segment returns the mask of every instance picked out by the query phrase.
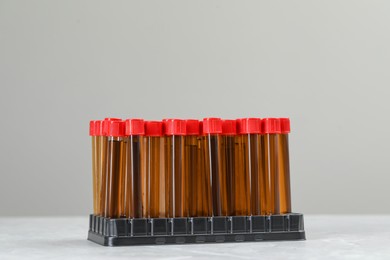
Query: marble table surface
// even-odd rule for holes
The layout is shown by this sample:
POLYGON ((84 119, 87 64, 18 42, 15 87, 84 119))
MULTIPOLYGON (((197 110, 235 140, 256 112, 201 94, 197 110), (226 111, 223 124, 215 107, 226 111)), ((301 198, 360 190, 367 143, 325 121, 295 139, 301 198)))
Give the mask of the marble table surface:
POLYGON ((88 222, 88 216, 82 217, 41 217, 19 218, 0 218, 0 259, 10 260, 15 259, 147 259, 256 259, 390 259, 390 215, 305 215, 305 226, 307 241, 250 242, 218 244, 170 245, 156 246, 116 247, 112 248, 101 246, 87 240, 88 222))

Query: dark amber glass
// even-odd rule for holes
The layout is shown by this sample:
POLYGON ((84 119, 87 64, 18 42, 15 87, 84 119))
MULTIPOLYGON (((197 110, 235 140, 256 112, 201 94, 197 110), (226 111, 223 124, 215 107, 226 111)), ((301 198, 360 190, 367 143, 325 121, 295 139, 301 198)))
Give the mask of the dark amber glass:
POLYGON ((184 158, 186 175, 188 176, 188 193, 189 215, 192 217, 198 217, 211 216, 211 191, 209 170, 205 170, 205 158, 210 156, 205 152, 205 141, 203 141, 201 136, 192 135, 194 136, 186 136, 185 139, 185 160, 184 158))
POLYGON ((173 182, 174 184, 173 175, 173 168, 174 166, 172 158, 172 138, 170 137, 160 137, 164 139, 164 149, 165 161, 164 165, 165 179, 164 181, 165 185, 165 198, 166 216, 169 217, 174 217, 174 197, 173 182))
POLYGON ((132 168, 133 188, 133 210, 135 218, 145 218, 146 216, 147 203, 148 199, 147 180, 147 151, 148 153, 147 144, 147 138, 143 136, 133 136, 132 139, 132 163, 131 161, 132 168))
POLYGON ((119 137, 109 137, 108 142, 108 150, 107 154, 108 156, 107 169, 106 198, 106 202, 105 217, 112 218, 118 218, 123 216, 124 200, 123 192, 124 188, 124 169, 125 147, 124 143, 123 138, 119 137))
POLYGON ((126 154, 125 162, 124 189, 123 196, 124 194, 124 209, 123 209, 125 218, 126 217, 133 218, 134 216, 133 194, 134 189, 133 185, 132 166, 132 146, 131 137, 126 137, 124 138, 125 146, 125 156, 126 154))
POLYGON ((108 142, 108 138, 105 136, 99 136, 98 139, 99 139, 100 149, 98 169, 101 182, 100 181, 99 198, 99 210, 98 215, 103 216, 105 215, 106 204, 107 182, 107 172, 108 166, 107 162, 108 162, 107 158, 108 142))
POLYGON ((268 162, 263 163, 264 160, 268 159, 262 151, 262 137, 258 134, 250 134, 248 139, 249 153, 248 158, 249 158, 251 181, 251 215, 266 215, 267 213, 266 203, 267 195, 266 193, 267 181, 266 175, 268 167, 268 162))
POLYGON ((173 171, 174 175, 174 208, 175 208, 174 217, 189 217, 188 196, 188 177, 187 173, 184 168, 185 164, 184 159, 184 136, 174 136, 173 141, 174 139, 174 144, 171 146, 174 150, 174 161, 173 159, 174 167, 173 171))
POLYGON ((211 134, 205 137, 205 142, 206 140, 205 149, 206 153, 209 157, 206 162, 206 169, 211 177, 213 216, 228 216, 230 213, 230 208, 228 202, 227 182, 226 163, 226 157, 222 155, 222 151, 221 142, 223 142, 222 137, 218 135, 211 134))
POLYGON ((165 163, 164 150, 164 137, 152 136, 148 136, 148 174, 149 210, 147 215, 152 218, 162 218, 167 217, 166 198, 166 179, 164 161, 165 163))
POLYGON ((146 172, 147 168, 146 167, 147 153, 146 146, 145 137, 135 135, 137 136, 130 136, 127 138, 126 149, 126 159, 125 166, 126 170, 125 179, 125 189, 124 193, 125 201, 124 200, 125 207, 124 211, 126 217, 135 218, 145 218, 146 204, 146 198, 143 198, 147 195, 146 184, 146 172))
MULTIPOLYGON (((235 147, 232 152, 234 156, 234 165, 228 164, 228 167, 232 167, 230 171, 232 175, 231 188, 229 191, 232 197, 231 201, 232 209, 232 215, 237 216, 241 216, 250 215, 251 213, 250 197, 251 191, 251 183, 250 179, 251 171, 250 165, 251 161, 250 141, 249 139, 250 135, 239 135, 232 138, 234 142, 235 147)), ((229 168, 228 171, 229 174, 229 168)))
POLYGON ((236 179, 235 172, 235 136, 231 135, 221 135, 220 138, 220 171, 217 177, 219 187, 220 195, 221 200, 220 200, 222 211, 222 215, 230 216, 233 215, 233 204, 240 204, 240 201, 234 201, 235 196, 234 192, 234 188, 238 187, 241 183, 233 184, 236 179))
POLYGON ((168 217, 189 217, 188 194, 188 187, 189 183, 187 171, 185 169, 184 146, 185 148, 184 136, 165 136, 165 158, 166 188, 167 194, 166 192, 167 211, 168 217))
POLYGON ((279 182, 278 147, 278 134, 266 134, 262 136, 262 148, 263 158, 262 163, 265 170, 265 176, 266 210, 266 214, 280 214, 279 191, 279 182))
POLYGON ((279 190, 280 194, 279 195, 279 199, 280 213, 284 214, 287 213, 291 213, 291 201, 290 178, 289 155, 289 145, 288 134, 279 134, 278 137, 279 153, 278 155, 279 163, 278 167, 279 171, 279 190))
POLYGON ((96 136, 92 136, 92 173, 93 193, 93 213, 96 215, 100 214, 99 213, 99 204, 98 206, 99 200, 98 198, 99 194, 99 174, 98 170, 99 160, 98 137, 96 136))

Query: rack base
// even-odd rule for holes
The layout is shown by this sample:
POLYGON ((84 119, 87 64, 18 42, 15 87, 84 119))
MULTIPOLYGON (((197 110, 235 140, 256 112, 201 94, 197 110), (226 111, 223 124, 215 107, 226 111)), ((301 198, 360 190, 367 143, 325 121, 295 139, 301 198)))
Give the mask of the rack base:
POLYGON ((166 244, 205 243, 239 242, 282 240, 305 240, 305 236, 303 214, 291 213, 292 214, 264 216, 246 216, 212 217, 176 218, 140 219, 129 219, 125 218, 111 219, 93 215, 90 215, 89 225, 88 240, 104 246, 156 245, 166 244))

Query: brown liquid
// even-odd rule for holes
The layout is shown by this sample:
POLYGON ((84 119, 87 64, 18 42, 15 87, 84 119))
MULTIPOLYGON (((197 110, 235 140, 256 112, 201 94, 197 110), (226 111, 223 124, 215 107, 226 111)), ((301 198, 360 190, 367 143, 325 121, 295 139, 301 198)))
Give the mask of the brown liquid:
POLYGON ((173 186, 173 170, 172 149, 172 138, 170 137, 164 137, 164 144, 165 162, 164 167, 165 165, 165 179, 164 184, 165 182, 165 188, 166 192, 165 195, 166 211, 167 217, 174 217, 174 200, 173 193, 174 195, 173 186))
POLYGON ((201 192, 200 187, 201 189, 200 176, 200 167, 199 162, 200 164, 198 149, 198 136, 185 136, 185 156, 184 158, 186 175, 187 173, 189 180, 188 192, 189 208, 189 215, 192 217, 198 216, 199 209, 201 209, 201 204, 197 201, 201 199, 201 192))
MULTIPOLYGON (((241 183, 233 184, 235 177, 235 167, 236 169, 235 160, 235 136, 221 136, 220 138, 221 142, 220 145, 221 151, 220 149, 221 155, 220 168, 221 170, 219 175, 221 196, 222 200, 221 203, 223 215, 231 216, 233 213, 233 207, 235 196, 233 192, 234 188, 239 186, 241 183)), ((237 201, 238 205, 241 202, 237 201)))
POLYGON ((148 158, 148 176, 149 174, 148 182, 149 200, 150 209, 149 212, 146 212, 148 216, 152 218, 167 217, 166 202, 166 194, 168 194, 166 188, 166 179, 164 165, 165 160, 164 155, 164 137, 149 137, 148 150, 149 157, 148 158))
POLYGON ((132 166, 132 143, 131 138, 133 137, 126 137, 124 138, 125 142, 125 150, 126 158, 124 164, 125 162, 124 191, 124 216, 132 218, 134 214, 133 205, 133 187, 132 166))
POLYGON ((188 153, 187 154, 186 162, 188 163, 188 173, 190 180, 189 184, 190 194, 190 198, 191 216, 212 216, 212 197, 211 182, 210 161, 210 157, 208 153, 207 136, 195 137, 188 136, 190 144, 187 148, 188 153), (197 164, 193 164, 193 159, 198 162, 197 164), (194 144, 198 144, 195 146, 194 144))
POLYGON ((265 176, 266 210, 266 214, 280 214, 279 193, 279 186, 277 185, 279 181, 278 172, 278 136, 275 134, 267 134, 262 136, 262 153, 264 154, 263 165, 266 173, 265 176))
POLYGON ((138 218, 153 217, 173 217, 202 216, 255 215, 280 214, 291 212, 291 205, 288 134, 274 134, 262 135, 252 134, 250 135, 228 136, 209 135, 204 137, 192 136, 185 136, 166 137, 164 146, 164 138, 135 136, 123 139, 110 137, 110 142, 106 136, 92 137, 92 158, 94 214, 114 218, 125 216, 138 218), (174 152, 175 159, 171 156, 174 152), (164 148, 166 153, 164 158, 164 148))
POLYGON ((251 182, 251 215, 266 215, 266 174, 268 167, 268 163, 262 163, 263 160, 266 160, 261 148, 262 146, 262 140, 260 135, 256 134, 250 134, 249 137, 250 164, 251 182))
POLYGON ((121 217, 125 217, 125 189, 126 165, 127 155, 127 151, 126 146, 127 148, 128 138, 126 137, 122 139, 121 145, 120 164, 120 179, 119 184, 120 188, 119 189, 120 191, 118 200, 119 200, 120 206, 121 212, 120 210, 120 215, 121 217))
POLYGON ((232 189, 229 191, 232 195, 232 215, 237 216, 251 215, 250 206, 250 198, 251 186, 250 177, 251 171, 250 166, 250 162, 252 158, 249 157, 250 153, 249 148, 250 139, 249 141, 249 135, 239 135, 234 137, 235 141, 234 160, 235 164, 233 170, 234 168, 232 183, 232 189))
POLYGON ((147 217, 146 213, 148 200, 147 185, 147 138, 140 136, 128 136, 128 142, 126 146, 127 154, 126 166, 125 197, 125 216, 132 218, 145 218, 147 217))
POLYGON ((288 134, 279 134, 278 136, 279 148, 278 152, 279 152, 278 156, 279 162, 279 188, 280 196, 279 194, 280 206, 280 213, 284 214, 291 212, 291 202, 290 179, 289 156, 289 147, 288 134))
POLYGON ((165 156, 166 191, 167 211, 168 217, 186 217, 189 215, 188 200, 188 177, 186 172, 184 168, 185 164, 184 159, 184 136, 166 136, 165 139, 165 156))
POLYGON ((205 140, 206 140, 206 144, 205 148, 206 154, 206 170, 208 167, 208 171, 211 177, 212 196, 213 216, 225 216, 229 215, 228 195, 227 190, 226 164, 226 160, 222 153, 221 142, 223 142, 222 137, 217 135, 208 135, 205 140))
POLYGON ((98 197, 99 188, 98 163, 99 165, 98 159, 99 155, 98 146, 98 137, 96 136, 92 136, 92 172, 93 192, 93 212, 96 216, 97 215, 99 214, 98 197))
POLYGON ((125 206, 124 213, 126 217, 135 218, 141 218, 145 217, 143 208, 145 208, 143 197, 143 194, 146 194, 146 186, 143 188, 142 184, 147 182, 141 180, 146 178, 146 155, 144 137, 140 136, 130 136, 127 138, 126 149, 126 160, 125 164, 126 169, 125 180, 125 189, 124 193, 125 199, 125 206))
POLYGON ((188 198, 188 177, 187 173, 184 168, 185 164, 184 159, 184 136, 166 136, 165 139, 165 157, 166 188, 167 194, 166 192, 167 211, 168 217, 186 217, 189 215, 188 198))
MULTIPOLYGON (((211 216, 211 190, 210 181, 209 170, 205 169, 205 147, 204 149, 205 142, 202 137, 196 136, 185 136, 185 170, 188 177, 188 193, 189 215, 192 217, 203 216, 211 216)), ((207 158, 209 157, 207 153, 207 158)))
POLYGON ((123 216, 123 204, 124 198, 123 194, 124 174, 124 159, 125 151, 124 153, 125 144, 122 138, 110 137, 108 141, 108 156, 107 169, 106 198, 106 204, 105 217, 112 218, 118 218, 123 216))
POLYGON ((106 204, 106 200, 107 170, 108 165, 107 164, 108 160, 107 159, 107 146, 108 138, 104 136, 98 136, 100 149, 99 158, 99 162, 98 169, 100 181, 99 194, 99 208, 98 215, 103 216, 105 215, 106 204))
POLYGON ((174 217, 189 217, 188 196, 188 175, 184 168, 185 164, 184 159, 184 136, 175 136, 174 139, 175 140, 174 147, 174 152, 175 156, 174 163, 175 167, 174 168, 174 188, 175 192, 174 197, 175 198, 174 205, 175 211, 174 217))

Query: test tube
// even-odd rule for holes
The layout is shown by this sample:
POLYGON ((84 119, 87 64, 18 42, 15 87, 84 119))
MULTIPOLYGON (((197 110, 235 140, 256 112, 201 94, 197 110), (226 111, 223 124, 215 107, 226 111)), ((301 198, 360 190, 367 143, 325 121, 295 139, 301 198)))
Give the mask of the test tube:
POLYGON ((165 138, 165 155, 166 193, 167 217, 189 217, 188 196, 188 176, 185 171, 184 152, 184 140, 186 132, 186 124, 185 120, 177 119, 163 119, 164 126, 165 138))
POLYGON ((280 214, 279 186, 279 167, 278 136, 280 133, 280 120, 277 118, 265 118, 261 120, 262 134, 262 147, 261 151, 263 155, 262 163, 266 173, 265 176, 265 180, 266 206, 266 215, 276 214, 280 214))
POLYGON ((100 134, 101 122, 100 120, 94 120, 90 121, 90 126, 89 131, 92 141, 92 172, 93 194, 93 214, 96 215, 101 215, 100 208, 99 193, 100 191, 101 179, 99 175, 100 153, 101 151, 100 146, 99 139, 98 139, 100 134))
POLYGON ((207 217, 212 215, 211 191, 210 176, 205 169, 205 162, 204 158, 205 152, 205 144, 202 139, 202 127, 199 120, 188 119, 190 120, 186 120, 185 152, 185 170, 189 180, 188 198, 189 204, 189 213, 191 217, 207 217))
POLYGON ((238 134, 237 139, 237 151, 236 156, 239 157, 237 167, 237 173, 236 175, 238 180, 235 179, 235 185, 237 182, 244 181, 241 185, 236 186, 234 190, 236 203, 242 201, 246 203, 235 204, 235 215, 260 215, 265 214, 265 194, 262 189, 264 180, 264 173, 260 167, 261 157, 260 143, 261 121, 259 118, 242 118, 237 120, 237 130, 238 134))
POLYGON ((108 149, 108 134, 111 121, 121 121, 121 118, 105 118, 101 123, 100 131, 100 135, 98 136, 98 140, 100 148, 99 163, 98 167, 99 177, 101 181, 100 187, 99 198, 99 203, 100 207, 99 208, 100 216, 105 216, 106 208, 106 199, 107 187, 108 157, 107 153, 108 149))
MULTIPOLYGON (((247 180, 240 179, 244 176, 237 176, 237 165, 239 157, 237 157, 235 148, 236 144, 236 133, 237 135, 236 126, 236 120, 222 120, 222 133, 220 138, 221 142, 220 149, 221 147, 221 161, 220 165, 221 169, 220 182, 222 190, 223 197, 226 196, 222 201, 224 204, 226 200, 226 206, 222 205, 226 210, 226 215, 228 216, 235 215, 234 206, 240 207, 245 204, 250 202, 245 198, 245 194, 236 194, 237 191, 243 191, 240 187, 246 185, 247 180)), ((240 208, 236 211, 239 212, 240 208)))
POLYGON ((222 171, 221 162, 221 144, 222 122, 221 118, 203 118, 203 131, 204 135, 203 139, 205 143, 205 163, 207 174, 210 178, 211 185, 212 189, 212 216, 228 216, 228 204, 226 184, 224 181, 226 179, 225 175, 226 173, 222 171))
POLYGON ((281 132, 278 136, 279 152, 278 158, 279 160, 279 184, 280 198, 279 196, 280 204, 280 213, 282 214, 291 213, 291 200, 290 181, 290 177, 289 154, 289 139, 288 135, 290 132, 290 118, 280 118, 281 132))
POLYGON ((108 127, 107 162, 107 167, 106 190, 106 203, 105 212, 104 216, 108 218, 118 218, 124 216, 124 198, 123 194, 124 188, 124 184, 125 148, 124 135, 125 125, 124 121, 108 121, 108 127))
POLYGON ((144 137, 145 131, 143 119, 127 119, 125 122, 125 133, 127 141, 126 144, 125 178, 124 193, 124 213, 127 218, 146 218, 144 207, 146 208, 146 191, 147 159, 146 138, 144 137))
POLYGON ((97 140, 96 144, 97 148, 97 176, 98 180, 97 191, 97 214, 95 215, 103 216, 104 208, 105 204, 104 197, 102 193, 105 192, 105 179, 104 171, 105 173, 106 160, 105 158, 106 154, 107 142, 107 138, 103 133, 103 120, 101 120, 96 129, 97 137, 96 135, 97 140))
POLYGON ((147 170, 146 183, 142 186, 146 185, 145 204, 146 206, 144 215, 152 218, 163 218, 167 217, 166 202, 166 184, 164 147, 163 123, 159 121, 145 121, 145 135, 147 139, 147 170))

